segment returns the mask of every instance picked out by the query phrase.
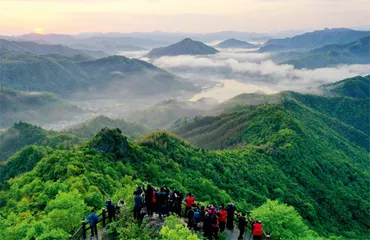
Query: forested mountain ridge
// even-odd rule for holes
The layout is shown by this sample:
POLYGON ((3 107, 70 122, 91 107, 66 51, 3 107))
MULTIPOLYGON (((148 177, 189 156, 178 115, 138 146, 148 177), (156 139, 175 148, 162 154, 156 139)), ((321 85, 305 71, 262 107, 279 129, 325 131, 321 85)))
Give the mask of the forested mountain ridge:
POLYGON ((283 62, 283 64, 290 64, 299 69, 302 68, 308 68, 308 69, 329 67, 341 64, 370 64, 370 32, 369 36, 353 42, 345 44, 338 44, 326 45, 322 47, 312 50, 306 53, 300 55, 296 58, 283 62))
POLYGON ((322 89, 324 95, 329 96, 344 96, 356 98, 370 98, 370 75, 364 76, 366 77, 359 76, 352 78, 345 79, 341 81, 329 84, 323 85, 321 87, 321 91, 322 89))
MULTIPOLYGON (((252 133, 249 129, 254 127, 253 123, 258 124, 264 118, 259 114, 263 113, 266 114, 265 118, 270 120, 269 112, 260 112, 264 105, 269 106, 277 111, 280 107, 285 114, 292 115, 299 123, 308 119, 316 119, 334 131, 338 131, 339 136, 353 136, 351 140, 368 150, 369 142, 367 138, 370 134, 370 129, 367 122, 370 107, 370 103, 369 99, 356 99, 344 97, 327 98, 325 97, 307 94, 305 95, 293 92, 284 92, 273 95, 243 94, 227 101, 218 107, 216 112, 225 111, 218 116, 197 117, 193 119, 186 118, 178 120, 170 129, 175 133, 183 137, 198 146, 210 149, 219 149, 228 148, 251 143, 255 144, 256 139, 254 135, 255 129, 252 133), (307 112, 306 116, 300 115, 294 115, 298 112, 307 112)), ((274 118, 279 119, 278 114, 274 118)))
POLYGON ((18 122, 20 123, 15 123, 12 127, 0 133, 0 163, 3 162, 26 146, 34 145, 38 145, 47 146, 58 149, 69 149, 76 145, 81 144, 84 140, 79 138, 74 135, 55 132, 53 131, 49 131, 28 123, 18 122))
POLYGON ((89 93, 93 92, 97 94, 107 91, 114 95, 144 94, 148 95, 168 93, 175 91, 195 91, 195 87, 183 79, 156 67, 149 63, 135 59, 130 59, 123 56, 113 56, 96 60, 86 61, 78 61, 59 55, 52 55, 42 56, 24 52, 3 51, 0 61, 0 73, 2 77, 2 86, 17 90, 30 91, 44 91, 53 93, 59 96, 66 97, 78 93, 89 93))
POLYGON ((83 113, 83 110, 71 104, 65 102, 48 93, 42 92, 33 92, 17 91, 5 88, 1 88, 0 91, 0 128, 5 128, 11 126, 13 123, 21 121, 30 122, 38 125, 55 121, 68 120, 72 119, 76 116, 74 115, 83 113))
POLYGON ((167 47, 155 48, 150 51, 146 56, 150 58, 157 58, 165 56, 169 56, 190 55, 202 55, 215 54, 219 52, 219 51, 214 48, 207 45, 199 41, 195 41, 189 38, 186 38, 179 42, 168 46, 167 47))
MULTIPOLYGON (((328 235, 341 235, 351 238, 368 235, 366 227, 368 217, 366 196, 362 196, 368 183, 366 176, 368 170, 364 166, 362 152, 345 145, 353 155, 349 158, 342 152, 327 151, 325 158, 321 155, 326 146, 320 147, 314 144, 315 140, 302 133, 303 129, 287 116, 282 120, 290 129, 282 129, 271 135, 270 143, 242 150, 224 151, 209 151, 195 148, 172 134, 164 132, 153 132, 133 143, 121 134, 119 130, 104 129, 87 143, 71 151, 57 150, 50 152, 42 147, 35 147, 23 150, 9 160, 8 164, 19 165, 16 163, 32 161, 35 165, 32 170, 6 182, 6 187, 1 193, 0 229, 6 239, 15 239, 21 237, 38 237, 45 239, 52 236, 58 239, 63 239, 80 224, 80 219, 86 216, 88 209, 92 207, 99 208, 105 198, 124 199, 131 205, 132 191, 135 183, 127 175, 135 176, 148 181, 157 186, 165 184, 171 188, 194 192, 199 200, 217 204, 230 202, 233 198, 239 209, 251 209, 264 203, 267 198, 276 199, 294 206, 312 228, 321 234, 328 235), (12 224, 13 219, 18 219, 17 223, 12 224), (36 232, 31 229, 42 227, 36 232), (56 216, 59 220, 57 226, 55 222, 56 216)), ((262 106, 261 111, 275 111, 274 107, 262 106)), ((308 233, 301 229, 300 236, 309 238, 308 233)), ((293 235, 288 239, 296 239, 297 235, 293 235)), ((285 115, 278 109, 280 116, 285 115)))

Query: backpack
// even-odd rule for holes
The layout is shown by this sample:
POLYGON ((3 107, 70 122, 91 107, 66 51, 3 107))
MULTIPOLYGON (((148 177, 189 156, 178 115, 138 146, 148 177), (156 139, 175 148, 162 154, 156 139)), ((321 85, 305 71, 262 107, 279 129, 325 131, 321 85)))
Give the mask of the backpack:
POLYGON ((194 214, 194 221, 198 222, 200 219, 200 212, 199 211, 195 211, 194 214))

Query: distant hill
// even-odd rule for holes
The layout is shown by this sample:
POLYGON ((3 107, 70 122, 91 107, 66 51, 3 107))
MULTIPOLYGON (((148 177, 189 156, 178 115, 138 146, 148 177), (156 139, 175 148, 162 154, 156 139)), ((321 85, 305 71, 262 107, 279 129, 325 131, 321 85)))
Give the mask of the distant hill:
POLYGON ((87 59, 91 59, 100 58, 108 56, 108 54, 102 51, 83 50, 75 49, 70 48, 62 45, 57 45, 41 44, 34 42, 27 42, 9 41, 4 39, 0 39, 0 48, 4 48, 9 50, 27 52, 39 55, 57 54, 71 58, 78 56, 82 56, 87 59))
POLYGON ((53 93, 59 96, 66 97, 78 93, 94 93, 104 95, 108 93, 119 96, 131 96, 143 94, 147 95, 170 94, 176 91, 195 91, 195 87, 185 80, 143 61, 135 59, 130 59, 123 56, 113 56, 96 60, 77 62, 75 60, 59 55, 50 55, 44 56, 23 52, 3 51, 0 61, 0 68, 1 82, 2 86, 18 90, 33 91, 44 91, 53 93))
POLYGON ((219 51, 199 41, 195 41, 189 38, 187 38, 179 42, 166 47, 156 48, 155 48, 149 52, 146 56, 152 58, 158 58, 164 56, 169 56, 190 55, 204 55, 215 54, 219 52, 219 51))
POLYGON ((144 110, 136 111, 132 113, 128 116, 128 119, 139 122, 148 126, 153 129, 164 129, 168 127, 175 121, 183 117, 193 117, 203 115, 211 108, 217 104, 217 100, 205 98, 202 98, 195 102, 186 101, 182 101, 174 99, 167 100, 156 104, 155 105, 144 110))
POLYGON ((166 41, 156 41, 149 38, 139 37, 131 37, 124 34, 113 34, 106 33, 86 34, 74 35, 52 34, 45 34, 41 35, 32 33, 23 35, 13 38, 14 40, 19 41, 30 41, 39 43, 50 44, 60 44, 74 48, 88 50, 100 50, 108 53, 114 55, 121 51, 138 51, 160 46, 163 46, 169 43, 166 41))
POLYGON ((53 55, 45 56, 37 55, 25 52, 4 51, 1 53, 0 64, 1 85, 5 87, 17 90, 43 92, 50 92, 60 96, 65 96, 74 92, 75 91, 88 91, 88 84, 89 74, 83 71, 75 61, 69 58, 59 55, 53 55))
POLYGON ((122 56, 112 56, 106 58, 90 61, 81 62, 79 65, 91 78, 91 83, 96 89, 105 88, 112 92, 116 91, 119 94, 155 95, 180 91, 195 91, 195 87, 184 79, 176 76, 147 62, 136 59, 132 59, 122 56))
POLYGON ((252 44, 245 41, 238 40, 234 38, 232 38, 227 40, 226 40, 216 45, 215 47, 220 48, 255 48, 259 47, 260 46, 256 44, 252 44))
POLYGON ((49 123, 55 121, 68 120, 73 118, 77 114, 81 114, 83 110, 73 105, 67 103, 57 98, 50 93, 17 91, 4 88, 0 90, 0 128, 5 128, 11 126, 14 122, 23 121, 39 124, 49 123))
POLYGON ((263 49, 267 49, 269 45, 273 46, 275 47, 269 47, 270 52, 271 51, 292 50, 309 50, 330 44, 344 44, 358 40, 365 37, 370 36, 370 31, 359 31, 350 29, 342 28, 326 29, 310 32, 295 36, 291 38, 279 39, 271 39, 267 41, 264 45, 263 49))
POLYGON ((83 142, 83 140, 76 137, 76 136, 68 134, 63 134, 52 131, 48 131, 34 125, 28 123, 20 122, 15 124, 4 132, 0 133, 0 163, 6 160, 18 151, 24 147, 29 145, 33 145, 48 146, 53 148, 64 149, 70 149, 75 145, 83 142))
POLYGON ((144 125, 138 123, 126 121, 122 119, 111 119, 105 116, 98 116, 98 117, 91 119, 77 125, 68 128, 64 132, 76 135, 76 136, 84 138, 90 138, 94 136, 97 132, 106 127, 109 128, 117 128, 121 129, 122 133, 134 139, 145 133, 149 132, 151 130, 144 125))
POLYGON ((370 75, 364 77, 360 76, 355 77, 342 80, 342 81, 324 85, 320 86, 323 91, 324 95, 329 96, 345 96, 355 98, 363 99, 370 98, 370 75))
POLYGON ((294 65, 295 68, 320 68, 338 65, 339 64, 370 64, 370 36, 358 40, 347 44, 336 44, 326 45, 303 54, 298 57, 282 63, 294 65))
POLYGON ((288 48, 286 46, 278 44, 267 44, 269 45, 265 45, 259 48, 258 52, 260 53, 271 52, 280 52, 288 50, 288 48))

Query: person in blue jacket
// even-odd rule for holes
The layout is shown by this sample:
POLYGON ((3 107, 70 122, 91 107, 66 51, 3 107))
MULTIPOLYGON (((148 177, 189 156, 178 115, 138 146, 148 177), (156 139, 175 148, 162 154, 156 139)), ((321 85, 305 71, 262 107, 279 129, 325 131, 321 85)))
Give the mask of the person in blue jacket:
POLYGON ((89 214, 87 218, 89 222, 91 230, 91 236, 98 236, 97 225, 97 224, 99 220, 98 216, 96 215, 94 210, 92 210, 90 214, 89 214))

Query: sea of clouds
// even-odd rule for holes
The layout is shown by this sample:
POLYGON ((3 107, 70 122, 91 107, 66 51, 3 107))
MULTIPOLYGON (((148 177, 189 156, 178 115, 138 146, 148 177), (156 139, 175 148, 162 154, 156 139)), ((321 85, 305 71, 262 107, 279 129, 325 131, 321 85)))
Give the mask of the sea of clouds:
POLYGON ((273 55, 270 53, 259 53, 254 49, 244 50, 246 49, 221 49, 219 53, 214 55, 198 56, 193 56, 187 55, 171 57, 163 57, 153 60, 140 56, 135 56, 146 61, 150 61, 155 65, 183 77, 197 81, 218 81, 228 79, 235 80, 244 83, 262 85, 273 89, 277 91, 290 90, 305 92, 315 92, 318 86, 351 77, 370 74, 370 65, 366 64, 362 65, 358 64, 352 65, 340 65, 333 67, 310 69, 296 69, 291 65, 275 63, 272 59, 273 55))

